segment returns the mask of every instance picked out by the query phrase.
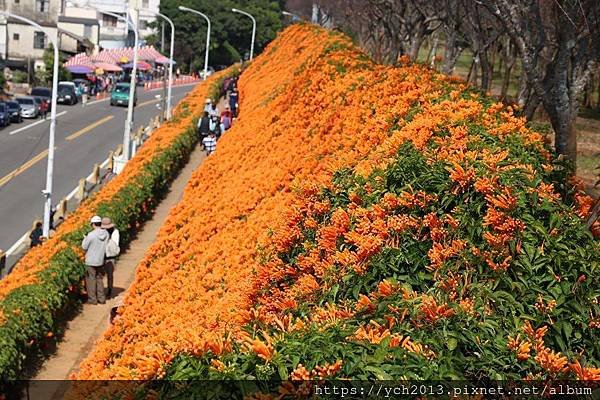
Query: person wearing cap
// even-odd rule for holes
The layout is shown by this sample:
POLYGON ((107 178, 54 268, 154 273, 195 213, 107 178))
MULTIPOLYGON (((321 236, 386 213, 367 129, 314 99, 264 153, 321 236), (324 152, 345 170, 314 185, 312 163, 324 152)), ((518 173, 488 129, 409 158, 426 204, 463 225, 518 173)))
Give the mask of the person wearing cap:
POLYGON ((82 247, 86 252, 85 258, 86 272, 86 284, 89 304, 103 304, 106 302, 105 297, 103 281, 105 256, 107 244, 109 237, 108 232, 101 227, 102 223, 102 219, 98 216, 93 216, 90 222, 94 229, 83 238, 82 247))
POLYGON ((119 231, 108 217, 104 217, 102 220, 101 228, 105 230, 109 235, 109 237, 106 248, 105 261, 104 267, 107 277, 107 297, 109 300, 112 296, 113 290, 113 278, 116 259, 120 252, 119 241, 120 243, 120 236, 119 231))
POLYGON ((205 106, 203 111, 210 113, 212 106, 212 99, 210 98, 206 98, 205 102, 205 106))
POLYGON ((221 114, 221 123, 223 127, 223 130, 228 130, 231 126, 232 120, 232 116, 231 109, 229 105, 225 105, 225 109, 221 114))
POLYGON ((209 112, 209 116, 211 117, 215 117, 219 118, 220 117, 218 108, 216 104, 212 103, 209 112))

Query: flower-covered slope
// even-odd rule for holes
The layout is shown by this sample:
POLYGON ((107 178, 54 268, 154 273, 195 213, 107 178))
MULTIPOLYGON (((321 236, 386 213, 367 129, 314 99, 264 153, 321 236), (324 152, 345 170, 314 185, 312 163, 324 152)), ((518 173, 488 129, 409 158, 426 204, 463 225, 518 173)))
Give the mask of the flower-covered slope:
POLYGON ((394 68, 374 64, 342 35, 304 24, 288 27, 240 77, 241 113, 238 122, 221 139, 216 150, 192 176, 181 202, 174 209, 140 265, 120 316, 82 365, 79 379, 135 379, 167 376, 178 378, 298 378, 320 377, 391 378, 569 376, 598 377, 599 309, 598 246, 581 221, 589 208, 589 199, 575 189, 553 183, 565 172, 562 166, 553 163, 541 136, 525 127, 523 119, 464 85, 419 66, 404 64, 394 68))

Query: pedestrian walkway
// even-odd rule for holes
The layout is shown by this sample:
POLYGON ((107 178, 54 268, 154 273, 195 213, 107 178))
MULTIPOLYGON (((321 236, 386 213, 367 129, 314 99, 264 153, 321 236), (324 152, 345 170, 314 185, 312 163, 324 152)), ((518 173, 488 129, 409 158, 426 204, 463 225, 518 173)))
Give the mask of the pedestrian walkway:
MULTIPOLYGON (((92 305, 84 304, 82 310, 73 320, 69 322, 62 340, 57 346, 55 354, 48 359, 33 380, 50 380, 55 381, 53 385, 48 382, 31 382, 29 390, 30 399, 60 399, 67 385, 60 381, 67 380, 72 372, 76 372, 80 363, 89 353, 96 341, 107 328, 109 313, 113 303, 110 299, 106 304, 92 305)), ((147 250, 154 241, 158 231, 163 224, 171 208, 180 201, 185 187, 193 172, 198 168, 205 156, 205 152, 198 145, 191 155, 189 162, 173 182, 169 192, 166 197, 157 208, 152 219, 145 223, 135 240, 130 243, 130 247, 119 259, 114 271, 114 295, 117 296, 128 288, 134 279, 136 268, 147 250)))
MULTIPOLYGON (((101 336, 108 326, 109 314, 113 304, 112 298, 105 304, 92 305, 84 304, 80 313, 72 320, 67 325, 64 336, 57 346, 56 352, 46 361, 29 384, 28 391, 28 398, 38 400, 60 400, 69 387, 68 379, 71 374, 77 371, 79 365, 92 349, 95 343, 101 336)), ((171 185, 169 193, 156 209, 152 219, 145 223, 135 239, 131 242, 129 248, 119 258, 114 271, 114 291, 113 296, 118 296, 127 290, 135 276, 135 269, 148 249, 153 243, 160 228, 169 214, 171 208, 177 204, 181 199, 186 185, 193 173, 206 157, 206 153, 199 144, 192 153, 189 161, 171 185)), ((217 107, 221 110, 227 105, 227 100, 222 98, 217 107)))

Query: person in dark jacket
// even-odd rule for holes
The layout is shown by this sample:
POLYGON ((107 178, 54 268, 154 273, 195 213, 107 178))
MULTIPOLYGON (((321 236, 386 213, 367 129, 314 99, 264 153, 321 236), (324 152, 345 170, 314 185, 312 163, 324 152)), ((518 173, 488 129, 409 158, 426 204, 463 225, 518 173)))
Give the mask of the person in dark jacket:
POLYGON ((35 227, 30 234, 29 237, 31 240, 30 248, 31 246, 31 248, 42 244, 43 233, 42 224, 41 222, 36 222, 35 227))
POLYGON ((203 114, 202 118, 198 121, 198 131, 201 137, 200 140, 204 137, 208 136, 210 132, 210 119, 209 114, 206 110, 203 114))
POLYGON ((234 87, 232 92, 230 93, 229 98, 229 104, 233 117, 237 117, 238 111, 238 93, 236 88, 234 87))

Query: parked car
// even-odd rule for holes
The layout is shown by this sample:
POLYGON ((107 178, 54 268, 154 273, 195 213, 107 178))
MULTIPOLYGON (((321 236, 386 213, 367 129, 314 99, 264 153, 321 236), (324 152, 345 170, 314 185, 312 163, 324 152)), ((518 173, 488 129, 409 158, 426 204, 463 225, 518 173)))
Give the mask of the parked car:
MULTIPOLYGON (((121 82, 116 84, 114 88, 111 92, 110 104, 111 106, 118 105, 128 105, 129 101, 130 87, 130 83, 121 82)), ((134 106, 137 105, 137 92, 134 92, 134 106)))
POLYGON ((67 81, 60 81, 62 82, 58 82, 58 91, 60 94, 60 88, 62 87, 66 87, 68 86, 72 88, 76 96, 75 97, 75 103, 77 103, 77 101, 81 100, 81 92, 78 91, 75 82, 67 81))
POLYGON ((21 108, 20 104, 16 101, 7 101, 6 104, 9 110, 10 114, 11 121, 19 123, 23 121, 23 118, 21 114, 21 108))
POLYGON ((52 91, 50 88, 42 87, 34 87, 31 91, 31 96, 38 97, 39 97, 43 99, 47 102, 48 106, 48 111, 50 111, 51 107, 51 103, 52 91))
POLYGON ((72 105, 76 104, 78 101, 77 94, 75 88, 75 84, 71 85, 63 83, 58 84, 58 91, 57 102, 60 103, 72 105))
POLYGON ((39 108, 36 102, 34 97, 30 96, 25 96, 21 97, 18 97, 16 100, 21 107, 21 116, 24 118, 37 118, 39 115, 39 108))
POLYGON ((0 126, 5 127, 11 124, 10 112, 5 102, 0 102, 0 126))

